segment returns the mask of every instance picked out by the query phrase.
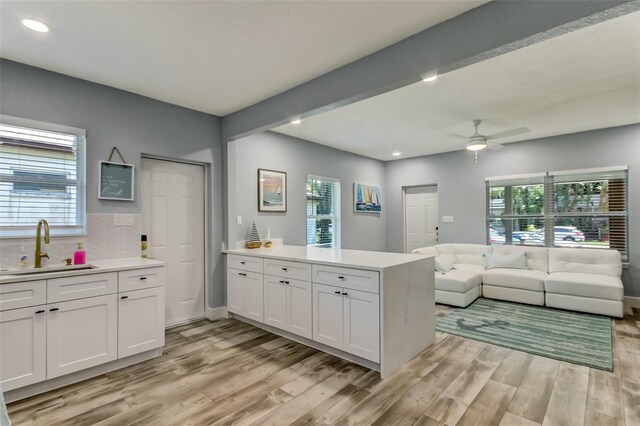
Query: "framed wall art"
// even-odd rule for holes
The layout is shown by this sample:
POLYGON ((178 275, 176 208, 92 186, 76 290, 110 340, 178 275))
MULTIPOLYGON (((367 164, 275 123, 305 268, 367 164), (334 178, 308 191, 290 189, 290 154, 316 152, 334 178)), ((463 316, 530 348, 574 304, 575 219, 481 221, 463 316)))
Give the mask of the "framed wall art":
POLYGON ((264 169, 258 169, 258 211, 265 212, 287 212, 287 176, 286 172, 276 171, 264 169))

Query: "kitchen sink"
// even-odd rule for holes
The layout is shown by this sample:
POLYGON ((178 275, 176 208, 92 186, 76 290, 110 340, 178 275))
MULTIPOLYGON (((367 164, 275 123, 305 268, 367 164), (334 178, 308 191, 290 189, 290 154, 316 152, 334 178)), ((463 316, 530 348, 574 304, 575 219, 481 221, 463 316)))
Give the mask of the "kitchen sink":
POLYGON ((59 272, 88 270, 97 268, 96 266, 89 264, 83 265, 74 265, 54 267, 33 268, 21 269, 16 269, 6 270, 0 271, 0 276, 6 276, 8 275, 13 276, 36 275, 48 273, 52 273, 59 272))

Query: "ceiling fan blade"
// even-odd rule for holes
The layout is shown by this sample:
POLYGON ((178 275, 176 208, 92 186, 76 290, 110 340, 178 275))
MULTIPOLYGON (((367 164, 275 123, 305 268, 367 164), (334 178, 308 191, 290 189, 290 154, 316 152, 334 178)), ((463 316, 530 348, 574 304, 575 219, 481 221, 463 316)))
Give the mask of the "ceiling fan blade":
POLYGON ((469 136, 465 136, 456 134, 447 134, 450 136, 455 137, 461 139, 469 140, 469 136))
POLYGON ((493 142, 495 143, 488 143, 487 145, 487 149, 493 151, 501 150, 501 149, 505 148, 505 146, 501 144, 497 143, 493 142))
POLYGON ((526 133, 530 131, 530 129, 526 127, 521 127, 523 128, 519 128, 506 131, 493 134, 486 137, 488 141, 489 140, 500 138, 515 136, 526 133))

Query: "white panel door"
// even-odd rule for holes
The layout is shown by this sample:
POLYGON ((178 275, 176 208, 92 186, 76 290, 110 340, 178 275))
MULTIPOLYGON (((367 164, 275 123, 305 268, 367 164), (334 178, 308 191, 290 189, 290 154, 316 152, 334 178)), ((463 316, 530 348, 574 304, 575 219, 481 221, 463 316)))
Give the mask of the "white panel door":
POLYGON ((313 340, 339 349, 343 349, 343 336, 344 332, 343 319, 344 315, 342 289, 337 287, 313 283, 313 340))
POLYGON ((53 378, 115 360, 117 356, 117 331, 118 319, 117 294, 107 295, 51 304, 47 305, 47 379, 53 378))
POLYGON ((370 293, 346 289, 343 290, 344 303, 344 350, 350 353, 375 362, 380 362, 379 333, 380 328, 379 321, 379 295, 370 293))
POLYGON ((205 172, 203 166, 167 161, 143 158, 142 163, 142 233, 148 235, 148 256, 165 262, 166 270, 166 312, 165 319, 167 326, 204 316, 205 303, 204 254, 205 249, 204 194, 204 182, 205 172))
POLYGON ((312 339, 312 324, 313 320, 312 313, 312 290, 310 282, 295 280, 286 280, 287 286, 287 330, 292 333, 299 335, 306 338, 312 339))
POLYGON ((262 274, 251 272, 246 272, 241 277, 244 282, 244 311, 243 315, 248 318, 252 319, 256 321, 263 322, 264 297, 263 278, 262 274))
POLYGON ((245 285, 245 280, 243 279, 245 272, 233 269, 227 269, 227 308, 229 312, 244 315, 245 305, 244 289, 245 285))
POLYGON ((164 346, 165 335, 164 318, 165 305, 164 290, 161 286, 153 288, 131 291, 119 294, 118 319, 118 359, 164 346))
POLYGON ((433 245, 437 244, 438 209, 437 202, 438 204, 437 192, 434 192, 436 187, 422 187, 420 188, 408 188, 405 194, 405 230, 406 252, 409 253, 414 249, 433 245))
POLYGON ((46 305, 32 307, 0 312, 0 381, 3 391, 7 391, 42 381, 46 379, 46 305))
POLYGON ((266 275, 264 277, 264 323, 285 330, 287 329, 287 297, 288 289, 283 278, 279 278, 266 275))

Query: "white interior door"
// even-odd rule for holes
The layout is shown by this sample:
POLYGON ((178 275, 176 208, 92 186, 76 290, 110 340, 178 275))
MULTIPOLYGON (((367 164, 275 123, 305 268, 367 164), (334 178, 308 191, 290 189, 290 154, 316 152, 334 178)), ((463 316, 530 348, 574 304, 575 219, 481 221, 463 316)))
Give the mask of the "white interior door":
POLYGON ((204 186, 205 172, 203 166, 154 159, 142 158, 142 232, 148 236, 148 256, 165 262, 167 280, 165 288, 166 296, 165 325, 175 324, 204 316, 205 302, 205 258, 204 186))
POLYGON ((406 252, 409 253, 416 248, 429 246, 437 244, 438 210, 437 186, 433 185, 428 186, 414 187, 405 189, 405 230, 406 252))

